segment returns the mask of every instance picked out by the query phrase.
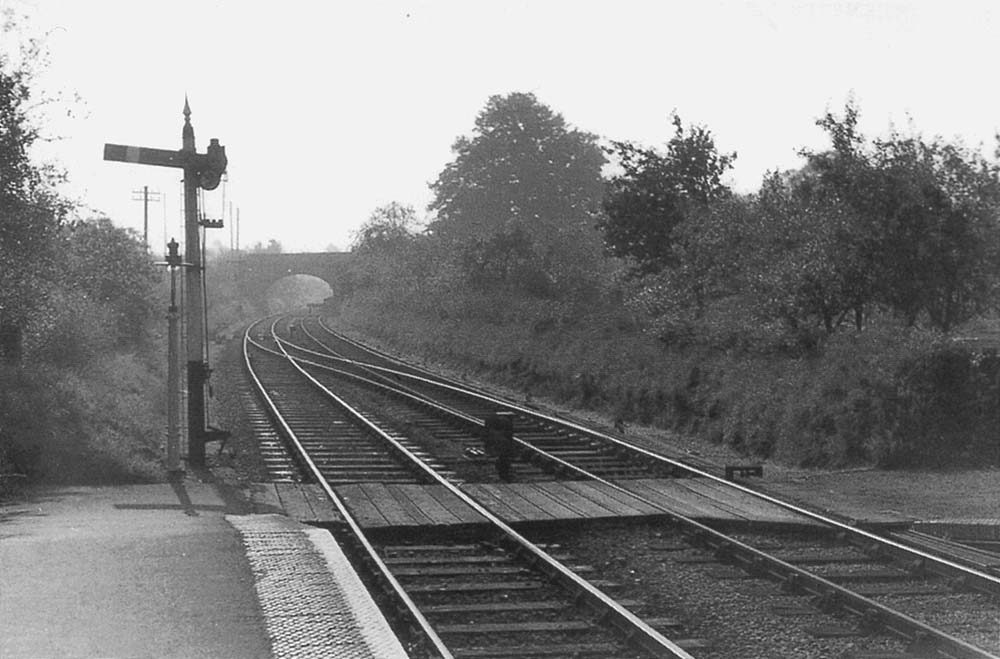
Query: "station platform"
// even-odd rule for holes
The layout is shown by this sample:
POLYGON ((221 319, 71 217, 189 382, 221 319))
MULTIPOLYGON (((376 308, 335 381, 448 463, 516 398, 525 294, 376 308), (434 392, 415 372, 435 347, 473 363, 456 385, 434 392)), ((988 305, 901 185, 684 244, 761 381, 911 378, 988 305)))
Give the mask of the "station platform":
POLYGON ((101 657, 256 658, 285 657, 403 657, 407 656, 330 534, 279 516, 236 514, 248 512, 213 484, 189 480, 172 483, 102 487, 60 487, 32 490, 16 501, 0 504, 0 656, 5 659, 101 657))

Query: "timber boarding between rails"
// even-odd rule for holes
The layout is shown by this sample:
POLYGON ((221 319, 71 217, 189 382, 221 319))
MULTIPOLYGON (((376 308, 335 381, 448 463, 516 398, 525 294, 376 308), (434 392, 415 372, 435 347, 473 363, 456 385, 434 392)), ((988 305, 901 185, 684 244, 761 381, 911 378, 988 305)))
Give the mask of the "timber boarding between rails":
MULTIPOLYGON (((244 350, 272 419, 287 441, 289 463, 308 464, 308 475, 336 507, 343 522, 329 524, 336 534, 348 527, 365 551, 364 563, 378 563, 386 597, 397 597, 431 643, 451 647, 469 635, 484 640, 500 630, 481 625, 463 629, 438 618, 438 611, 458 607, 460 602, 426 600, 430 593, 483 591, 479 580, 446 584, 448 576, 465 574, 464 562, 497 561, 492 555, 469 556, 444 570, 429 566, 447 563, 445 556, 467 546, 482 551, 492 547, 513 553, 501 562, 530 559, 527 565, 494 568, 499 578, 509 570, 534 573, 541 559, 551 570, 537 581, 500 583, 507 595, 549 582, 563 589, 584 588, 589 602, 614 620, 613 628, 640 630, 651 646, 635 646, 636 651, 685 638, 683 628, 635 626, 640 621, 586 582, 603 583, 558 561, 526 537, 567 525, 658 523, 680 546, 707 549, 709 556, 687 558, 682 564, 719 564, 718 573, 732 572, 779 581, 787 591, 815 599, 816 614, 855 617, 860 628, 901 640, 908 651, 938 656, 990 657, 994 655, 896 608, 900 598, 936 598, 963 589, 979 594, 961 596, 969 616, 983 615, 982 597, 996 597, 997 578, 925 550, 823 516, 609 436, 370 353, 336 335, 313 317, 284 318, 259 323, 248 329, 244 350), (499 412, 510 416, 515 451, 507 474, 476 468, 476 448, 482 446, 484 422, 499 412), (395 552, 424 546, 436 555, 425 566, 398 571, 395 552), (778 535, 791 526, 798 529, 796 539, 778 535), (427 543, 427 532, 451 540, 427 543), (770 508, 780 511, 781 519, 763 517, 770 508)), ((316 514, 308 487, 275 483, 268 497, 294 507, 297 496, 316 514)), ((521 633, 543 633, 539 626, 525 625, 521 633)), ((672 657, 688 650, 675 642, 672 657)))

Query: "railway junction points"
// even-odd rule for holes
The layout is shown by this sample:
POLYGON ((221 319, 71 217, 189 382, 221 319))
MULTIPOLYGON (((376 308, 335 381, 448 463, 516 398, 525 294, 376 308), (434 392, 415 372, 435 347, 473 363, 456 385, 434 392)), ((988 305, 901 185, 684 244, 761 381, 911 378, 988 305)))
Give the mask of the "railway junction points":
POLYGON ((371 353, 363 357, 315 318, 273 320, 250 328, 245 341, 248 370, 260 391, 247 391, 247 411, 271 477, 238 498, 230 487, 189 476, 169 484, 45 490, 0 509, 0 657, 154 656, 159 657, 544 657, 575 656, 640 657, 831 656, 889 659, 996 656, 996 647, 980 648, 996 618, 998 558, 989 552, 948 543, 894 515, 829 519, 773 498, 752 496, 751 488, 725 479, 725 466, 700 461, 688 466, 615 443, 619 440, 554 417, 536 416, 512 403, 465 390, 371 353), (811 639, 795 650, 751 640, 753 628, 727 633, 697 618, 695 604, 667 600, 719 588, 738 593, 749 588, 780 624, 803 629, 811 639), (638 576, 634 587, 613 582, 624 574, 601 551, 630 550, 630 527, 651 534, 656 566, 678 580, 675 593, 651 592, 638 576), (478 448, 481 421, 503 404, 515 416, 513 482, 497 478, 478 448), (915 619, 936 600, 963 615, 967 624, 943 628, 943 616, 915 619), (380 409, 362 433, 351 416, 380 409), (756 646, 744 653, 725 648, 733 636, 756 646), (580 528, 593 528, 590 546, 572 544, 580 528))

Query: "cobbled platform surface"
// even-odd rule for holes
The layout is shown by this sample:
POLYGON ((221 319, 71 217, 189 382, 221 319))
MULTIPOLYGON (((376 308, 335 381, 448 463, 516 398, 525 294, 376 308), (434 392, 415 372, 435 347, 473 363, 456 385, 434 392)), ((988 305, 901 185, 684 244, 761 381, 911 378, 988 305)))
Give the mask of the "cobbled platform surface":
POLYGON ((250 515, 225 518, 239 531, 255 581, 255 586, 274 656, 280 658, 336 657, 346 659, 406 659, 406 653, 334 538, 325 530, 306 526, 279 515, 250 515))

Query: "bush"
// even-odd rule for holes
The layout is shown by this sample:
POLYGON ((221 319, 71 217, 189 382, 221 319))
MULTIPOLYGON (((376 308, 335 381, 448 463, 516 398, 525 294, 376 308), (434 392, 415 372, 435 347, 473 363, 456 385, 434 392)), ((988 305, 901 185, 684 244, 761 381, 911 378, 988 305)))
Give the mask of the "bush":
POLYGON ((644 330, 619 302, 606 299, 586 305, 542 302, 495 291, 456 292, 444 299, 412 294, 403 299, 380 288, 343 301, 336 323, 351 326, 367 337, 425 359, 476 372, 496 382, 539 397, 633 421, 695 433, 716 442, 723 442, 751 455, 803 466, 840 466, 858 464, 889 466, 952 464, 988 460, 999 463, 998 449, 997 380, 1000 361, 994 353, 947 341, 935 333, 905 327, 890 319, 872 318, 866 331, 837 333, 811 347, 787 342, 785 335, 760 326, 740 337, 734 322, 719 323, 719 333, 700 333, 701 340, 663 342, 657 323, 644 330))
POLYGON ((839 466, 868 463, 886 467, 998 461, 997 446, 989 438, 998 437, 997 392, 998 360, 994 351, 983 352, 922 332, 883 321, 866 332, 837 334, 811 355, 792 358, 773 355, 729 355, 711 360, 706 367, 713 375, 700 394, 697 408, 702 418, 715 418, 710 436, 761 457, 775 457, 781 462, 809 466, 839 466), (724 409, 724 414, 712 414, 708 401, 724 409))
POLYGON ((158 393, 160 378, 131 355, 118 355, 92 364, 84 370, 44 367, 0 370, 0 473, 24 473, 34 480, 74 484, 147 481, 162 478, 159 445, 163 433, 162 398, 158 393))
POLYGON ((152 480, 162 478, 159 447, 165 425, 163 370, 116 346, 117 322, 112 308, 85 297, 57 290, 36 310, 25 336, 25 366, 7 366, 0 370, 0 473, 23 473, 35 480, 70 483, 97 483, 152 480))

